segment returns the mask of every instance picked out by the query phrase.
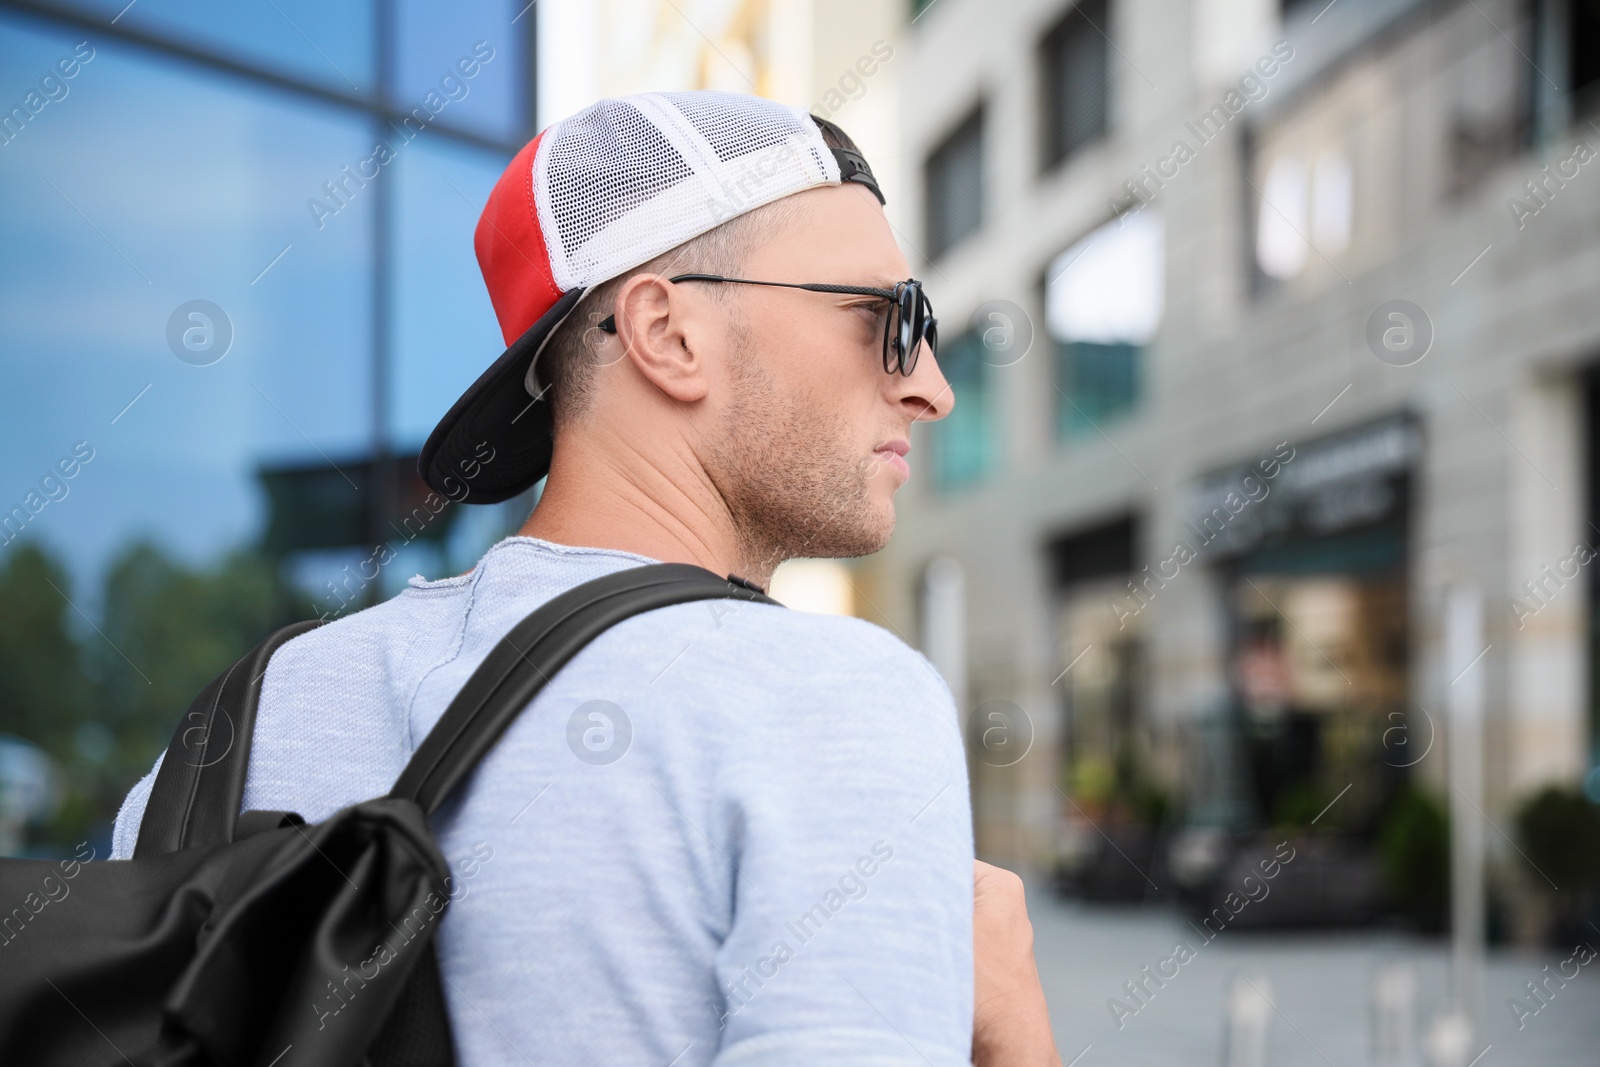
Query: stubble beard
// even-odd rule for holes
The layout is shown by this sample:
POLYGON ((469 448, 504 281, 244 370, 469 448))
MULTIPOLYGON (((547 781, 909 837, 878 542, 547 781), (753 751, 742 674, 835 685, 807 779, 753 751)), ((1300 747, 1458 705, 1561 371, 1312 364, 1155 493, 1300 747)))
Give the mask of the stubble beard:
POLYGON ((745 558, 773 566, 792 558, 847 558, 867 555, 883 549, 892 533, 895 519, 892 502, 887 507, 872 500, 868 479, 882 466, 876 459, 852 456, 847 449, 854 430, 846 417, 781 396, 771 376, 760 365, 747 331, 734 326, 738 354, 731 369, 735 393, 714 458, 718 473, 713 477, 729 508, 745 558))

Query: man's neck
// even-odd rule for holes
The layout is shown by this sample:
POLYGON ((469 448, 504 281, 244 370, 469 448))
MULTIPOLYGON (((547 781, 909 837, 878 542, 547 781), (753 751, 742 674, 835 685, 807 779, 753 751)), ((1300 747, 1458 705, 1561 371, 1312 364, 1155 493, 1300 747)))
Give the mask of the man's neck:
POLYGON ((735 574, 765 589, 769 585, 774 564, 754 559, 743 550, 734 531, 733 520, 709 479, 694 479, 688 491, 657 467, 647 465, 641 470, 623 470, 608 462, 586 462, 581 456, 557 451, 541 500, 517 533, 561 544, 628 551, 665 562, 692 563, 722 575, 735 574))

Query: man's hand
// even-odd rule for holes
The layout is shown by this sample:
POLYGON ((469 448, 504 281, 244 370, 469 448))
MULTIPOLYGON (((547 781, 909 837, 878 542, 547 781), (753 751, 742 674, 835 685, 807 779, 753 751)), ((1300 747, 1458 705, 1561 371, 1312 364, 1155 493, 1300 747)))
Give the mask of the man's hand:
POLYGON ((1033 954, 1033 930, 1027 914, 1023 883, 1015 873, 975 860, 974 923, 975 1010, 973 1056, 975 1067, 1061 1067, 1033 954))

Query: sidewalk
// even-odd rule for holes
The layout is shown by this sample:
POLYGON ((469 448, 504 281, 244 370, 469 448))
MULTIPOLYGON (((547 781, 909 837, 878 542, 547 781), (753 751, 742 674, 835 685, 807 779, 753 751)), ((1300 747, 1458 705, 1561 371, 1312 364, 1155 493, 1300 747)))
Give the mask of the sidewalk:
MULTIPOLYGON (((1208 943, 1171 911, 1084 905, 1061 901, 1043 885, 1029 884, 1028 900, 1035 931, 1036 955, 1064 1067, 1188 1067, 1220 1067, 1224 1062, 1225 1000, 1237 975, 1248 976, 1274 1006, 1268 1025, 1266 1064, 1272 1067, 1365 1067, 1372 1064, 1372 976, 1384 965, 1402 960, 1416 967, 1418 1029, 1425 1029, 1447 992, 1448 941, 1370 930, 1267 933, 1225 929, 1208 943), (1168 962, 1163 969, 1177 974, 1159 986, 1142 971, 1171 956, 1180 938, 1196 953, 1185 963, 1168 962), (1126 982, 1143 982, 1150 992, 1142 1005, 1123 988, 1126 982), (1121 1012, 1120 1027, 1108 1003, 1114 997, 1134 1013, 1121 1012)), ((1475 1067, 1596 1067, 1600 1062, 1600 959, 1584 967, 1557 992, 1537 1015, 1524 1017, 1521 1031, 1507 1001, 1530 980, 1538 982, 1572 954, 1568 952, 1491 951, 1486 974, 1486 1030, 1472 1056, 1488 1046, 1475 1067)))

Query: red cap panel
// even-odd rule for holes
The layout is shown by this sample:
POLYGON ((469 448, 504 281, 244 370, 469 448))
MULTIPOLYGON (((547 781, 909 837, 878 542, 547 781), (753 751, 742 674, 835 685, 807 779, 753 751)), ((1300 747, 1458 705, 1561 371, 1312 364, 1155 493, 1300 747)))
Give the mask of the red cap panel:
POLYGON ((533 185, 533 167, 538 148, 545 134, 541 132, 516 155, 492 190, 476 228, 474 240, 476 255, 506 343, 508 347, 547 312, 562 294, 555 284, 546 241, 539 223, 533 185))

